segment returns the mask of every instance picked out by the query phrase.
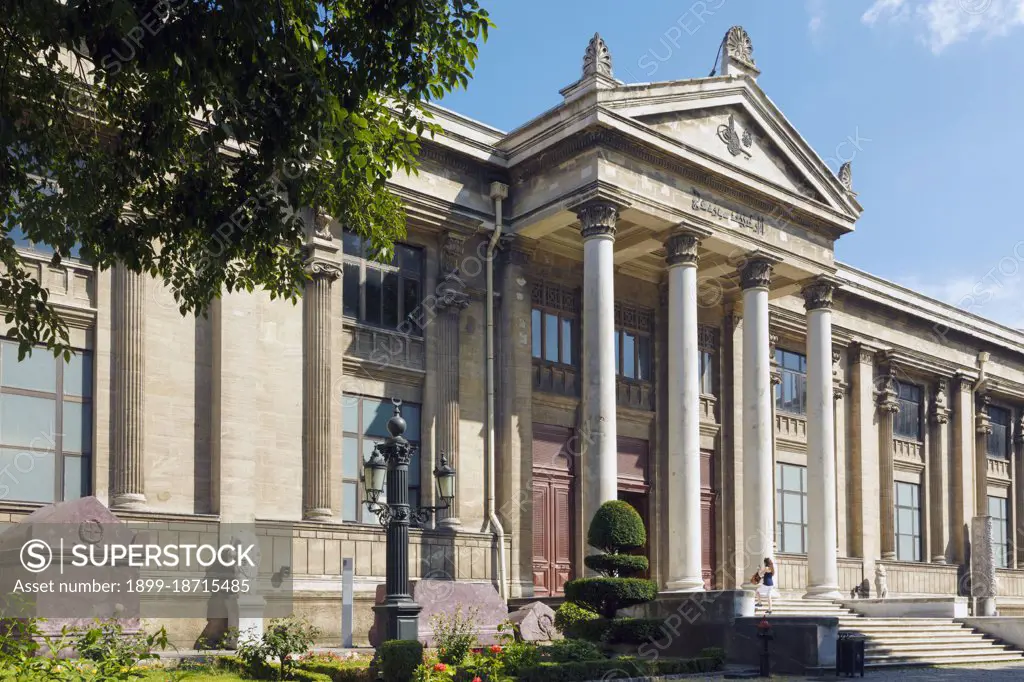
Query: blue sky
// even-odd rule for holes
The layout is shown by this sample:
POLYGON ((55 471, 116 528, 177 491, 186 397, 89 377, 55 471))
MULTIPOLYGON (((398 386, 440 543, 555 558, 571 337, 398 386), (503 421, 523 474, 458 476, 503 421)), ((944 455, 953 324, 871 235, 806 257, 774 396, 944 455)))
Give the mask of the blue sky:
POLYGON ((1024 185, 1024 0, 704 0, 623 2, 608 0, 483 0, 498 27, 483 48, 470 89, 452 94, 443 105, 508 131, 561 101, 558 91, 578 78, 587 40, 598 30, 611 50, 615 76, 628 83, 707 76, 721 39, 731 25, 742 24, 751 34, 761 87, 834 171, 843 160, 852 160, 854 187, 865 210, 855 232, 839 240, 838 259, 1008 325, 1024 328, 1024 208, 1019 203, 1024 185))

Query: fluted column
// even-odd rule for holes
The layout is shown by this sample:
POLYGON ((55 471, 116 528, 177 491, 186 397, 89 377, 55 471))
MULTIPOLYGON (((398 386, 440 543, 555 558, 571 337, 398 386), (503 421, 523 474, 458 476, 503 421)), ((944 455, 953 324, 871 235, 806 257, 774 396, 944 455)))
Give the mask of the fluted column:
POLYGON ((948 434, 949 410, 947 406, 948 394, 948 383, 946 379, 940 379, 937 383, 929 417, 932 429, 928 469, 930 493, 931 544, 930 559, 932 563, 947 563, 947 546, 949 535, 947 518, 948 476, 948 434))
POLYGON ((896 386, 896 367, 889 365, 888 375, 884 378, 878 399, 879 451, 879 505, 880 527, 880 554, 882 560, 894 560, 896 556, 895 531, 895 509, 894 442, 894 419, 899 410, 896 386))
POLYGON ((774 557, 774 505, 772 447, 773 432, 769 348, 769 314, 768 295, 773 265, 778 259, 762 254, 752 254, 740 272, 743 291, 743 424, 744 491, 743 502, 746 567, 744 577, 744 587, 750 589, 749 577, 763 565, 764 557, 774 557))
POLYGON ((617 453, 616 386, 614 344, 614 241, 618 210, 612 203, 595 201, 577 209, 584 246, 583 338, 583 416, 581 440, 585 445, 584 457, 583 527, 585 533, 600 504, 617 498, 617 453))
MULTIPOLYGON (((441 274, 440 295, 437 302, 438 364, 437 444, 435 452, 446 456, 450 465, 458 471, 460 410, 459 397, 460 368, 459 364, 460 324, 461 314, 469 305, 469 295, 465 292, 460 270, 465 243, 465 236, 450 231, 443 237, 441 247, 441 274)), ((463 485, 471 484, 467 476, 456 477, 456 494, 449 509, 439 512, 439 525, 449 527, 461 527, 460 504, 465 498, 463 485)))
POLYGON ((979 395, 977 399, 977 408, 975 419, 975 512, 976 516, 988 516, 988 470, 987 439, 993 431, 988 413, 990 398, 986 395, 979 395))
POLYGON ((840 599, 838 577, 834 407, 833 403, 832 336, 831 312, 836 282, 826 278, 820 278, 803 288, 807 319, 807 393, 808 509, 812 511, 808 520, 808 590, 803 598, 820 599, 840 599))
POLYGON ((1024 543, 1022 543, 1020 534, 1024 531, 1024 526, 1020 525, 1024 517, 1024 413, 1015 422, 1015 431, 1013 435, 1014 449, 1014 457, 1013 506, 1011 514, 1011 526, 1014 530, 1012 539, 1015 563, 1014 568, 1024 565, 1024 543))
POLYGON ((332 350, 332 304, 334 293, 334 282, 339 278, 340 270, 329 256, 337 251, 328 238, 322 242, 319 237, 311 248, 312 254, 307 261, 307 268, 310 278, 306 283, 303 297, 305 398, 304 405, 303 519, 315 521, 328 521, 332 519, 331 490, 332 430, 331 426, 332 350))
POLYGON ((697 303, 697 262, 699 241, 707 232, 681 231, 670 236, 666 242, 669 290, 668 295, 669 334, 668 341, 668 505, 670 522, 667 589, 675 591, 703 591, 702 559, 700 429, 700 399, 697 303))
POLYGON ((144 389, 145 369, 144 339, 145 333, 145 277, 130 271, 119 263, 112 271, 112 284, 114 293, 112 350, 115 363, 113 401, 114 430, 111 457, 112 474, 110 508, 123 510, 142 509, 146 507, 145 482, 144 434, 145 416, 145 393, 144 389))

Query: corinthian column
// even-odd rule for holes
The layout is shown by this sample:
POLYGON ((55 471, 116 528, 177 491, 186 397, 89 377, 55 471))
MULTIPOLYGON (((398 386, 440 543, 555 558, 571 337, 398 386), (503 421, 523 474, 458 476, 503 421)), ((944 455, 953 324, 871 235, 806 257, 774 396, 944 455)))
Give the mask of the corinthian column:
POLYGON ((145 398, 144 388, 145 362, 143 342, 145 330, 144 326, 145 280, 143 276, 132 272, 119 263, 113 268, 112 281, 114 295, 112 352, 114 357, 114 389, 113 393, 114 435, 111 456, 112 481, 110 504, 112 509, 126 510, 141 509, 146 507, 144 442, 145 398))
MULTIPOLYGON (((450 232, 443 236, 441 252, 441 283, 437 302, 438 364, 437 446, 438 462, 441 454, 446 456, 450 465, 458 471, 460 407, 459 402, 459 353, 461 312, 469 306, 469 297, 464 290, 464 284, 460 276, 460 266, 465 243, 465 236, 450 232)), ((440 511, 438 525, 455 528, 461 526, 460 513, 460 503, 465 497, 462 490, 463 483, 470 477, 463 476, 456 479, 456 494, 449 509, 440 511)))
POLYGON ((836 282, 826 278, 820 278, 803 288, 807 318, 807 379, 808 509, 813 510, 808 520, 808 590, 804 598, 833 600, 841 598, 838 585, 835 444, 833 389, 831 312, 836 282))
POLYGON ((899 410, 896 386, 896 367, 890 364, 878 397, 879 451, 880 554, 882 560, 895 560, 896 556, 895 535, 894 464, 894 419, 899 410))
POLYGON ((585 530, 601 504, 617 498, 617 459, 616 386, 614 344, 614 240, 618 209, 611 203, 596 201, 580 207, 577 211, 584 243, 583 350, 583 422, 580 439, 584 446, 583 526, 585 530))
POLYGON ((769 314, 768 297, 773 265, 779 260, 765 254, 752 254, 741 270, 741 283, 743 290, 743 471, 744 490, 743 503, 746 565, 744 587, 751 590, 750 576, 763 565, 764 557, 774 557, 773 466, 772 440, 773 434, 769 347, 769 314))
POLYGON ((304 330, 304 365, 305 383, 303 489, 303 519, 315 521, 328 521, 332 519, 331 490, 332 430, 331 426, 332 348, 332 319, 333 284, 340 274, 338 266, 327 256, 338 249, 330 245, 329 238, 322 244, 318 235, 306 265, 310 278, 306 283, 303 298, 304 330))
POLYGON ((679 231, 666 240, 669 291, 668 296, 669 333, 668 342, 668 505, 670 522, 667 589, 678 591, 703 591, 701 525, 700 421, 700 399, 697 300, 697 257, 699 241, 707 232, 679 231))

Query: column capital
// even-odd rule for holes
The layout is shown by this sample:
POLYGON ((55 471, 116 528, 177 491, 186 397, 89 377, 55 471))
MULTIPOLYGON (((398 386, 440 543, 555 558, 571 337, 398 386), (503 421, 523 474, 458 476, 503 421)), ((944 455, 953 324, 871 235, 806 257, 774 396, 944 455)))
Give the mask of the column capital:
POLYGON ((313 257, 305 260, 305 271, 310 275, 313 280, 324 280, 333 281, 341 275, 341 269, 337 263, 329 260, 317 257, 313 257))
POLYGON ((468 235, 449 230, 443 234, 441 239, 440 258, 440 275, 445 278, 453 274, 457 274, 461 268, 461 261, 468 235))
POLYGON ((814 279, 808 282, 803 286, 802 293, 805 303, 806 311, 821 310, 831 310, 833 306, 833 299, 835 291, 838 289, 839 285, 838 281, 830 277, 822 276, 814 279))
POLYGON ((455 288, 447 288, 440 291, 436 299, 435 305, 438 311, 442 313, 451 313, 457 315, 470 306, 470 296, 466 293, 455 288))
POLYGON ((933 388, 934 394, 931 405, 930 418, 932 422, 939 425, 948 423, 950 411, 948 407, 948 396, 949 390, 947 378, 939 378, 933 388))
POLYGON ((1016 424, 1016 432, 1013 437, 1014 443, 1020 446, 1024 446, 1024 413, 1022 413, 1018 420, 1016 424))
POLYGON ((857 363, 870 365, 874 363, 879 349, 860 340, 851 342, 849 346, 852 360, 857 363))
POLYGON ((740 270, 742 289, 761 288, 769 289, 773 270, 773 266, 782 261, 779 257, 760 251, 749 253, 740 270))
POLYGON ((581 233, 584 240, 596 237, 605 237, 615 239, 616 226, 619 215, 619 209, 617 205, 608 201, 595 200, 584 204, 576 208, 576 214, 581 224, 581 233))
POLYGON ((666 261, 669 267, 676 265, 691 265, 696 264, 698 256, 698 248, 702 240, 713 233, 709 230, 685 223, 682 223, 670 232, 664 241, 666 252, 666 261))

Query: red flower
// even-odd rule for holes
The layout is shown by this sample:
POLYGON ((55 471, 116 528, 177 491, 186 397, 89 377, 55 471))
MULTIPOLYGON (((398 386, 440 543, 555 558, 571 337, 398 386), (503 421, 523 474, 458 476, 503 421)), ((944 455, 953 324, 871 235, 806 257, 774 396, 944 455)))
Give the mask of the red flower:
POLYGON ((497 654, 502 652, 502 647, 499 645, 492 645, 489 649, 491 653, 497 654))
POLYGON ((443 663, 438 663, 434 665, 434 670, 437 672, 444 672, 446 669, 446 665, 443 663))
POLYGON ((477 676, 473 678, 472 682, 482 682, 481 678, 478 676, 477 676))

